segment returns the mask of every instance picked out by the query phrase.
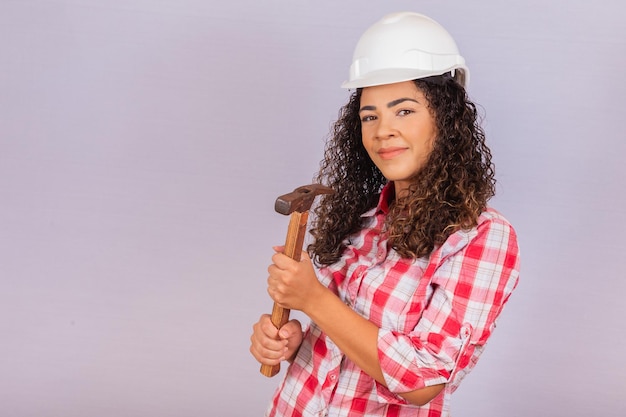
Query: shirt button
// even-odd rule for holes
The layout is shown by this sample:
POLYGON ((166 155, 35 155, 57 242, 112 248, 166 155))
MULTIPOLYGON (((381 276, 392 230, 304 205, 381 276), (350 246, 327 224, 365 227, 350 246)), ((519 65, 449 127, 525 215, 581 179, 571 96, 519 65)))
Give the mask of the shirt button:
POLYGON ((330 377, 331 380, 334 381, 337 379, 337 375, 335 374, 331 374, 330 377))

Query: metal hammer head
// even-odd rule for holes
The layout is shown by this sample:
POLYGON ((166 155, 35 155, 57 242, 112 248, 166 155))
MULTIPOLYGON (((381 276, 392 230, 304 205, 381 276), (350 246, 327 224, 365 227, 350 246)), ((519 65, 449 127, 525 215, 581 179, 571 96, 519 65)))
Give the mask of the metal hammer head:
POLYGON ((288 215, 296 211, 301 213, 309 210, 315 197, 320 194, 329 194, 333 193, 333 189, 320 184, 311 184, 296 188, 295 190, 290 193, 281 196, 276 199, 275 206, 275 210, 279 213, 286 215, 288 215))

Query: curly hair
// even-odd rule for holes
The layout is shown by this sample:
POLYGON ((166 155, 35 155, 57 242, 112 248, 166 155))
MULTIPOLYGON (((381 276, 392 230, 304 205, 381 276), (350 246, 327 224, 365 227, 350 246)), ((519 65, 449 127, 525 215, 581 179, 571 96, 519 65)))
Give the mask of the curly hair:
MULTIPOLYGON (((413 80, 417 87, 425 96, 436 126, 437 134, 433 148, 426 163, 414 177, 407 194, 397 198, 391 206, 385 225, 391 247, 403 257, 413 259, 427 256, 457 230, 475 227, 479 216, 495 192, 494 168, 475 104, 470 101, 464 88, 448 75, 413 80)), ((323 196, 315 210, 316 217, 312 224, 311 234, 316 239, 307 247, 311 258, 319 265, 328 265, 337 261, 346 247, 346 239, 359 231, 362 226, 362 214, 377 205, 380 192, 387 180, 371 160, 362 144, 359 112, 361 88, 350 95, 349 102, 340 109, 339 116, 333 127, 316 180, 334 189, 335 193, 323 196)))

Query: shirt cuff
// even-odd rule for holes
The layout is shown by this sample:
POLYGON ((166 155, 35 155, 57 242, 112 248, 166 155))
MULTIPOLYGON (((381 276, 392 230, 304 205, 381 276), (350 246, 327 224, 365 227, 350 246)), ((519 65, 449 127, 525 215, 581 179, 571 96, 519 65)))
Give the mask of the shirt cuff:
POLYGON ((388 330, 380 329, 378 335, 378 356, 381 369, 388 389, 395 393, 403 393, 426 387, 448 382, 451 372, 454 367, 454 361, 444 362, 436 360, 432 355, 428 353, 425 347, 415 345, 415 340, 407 336, 388 330))

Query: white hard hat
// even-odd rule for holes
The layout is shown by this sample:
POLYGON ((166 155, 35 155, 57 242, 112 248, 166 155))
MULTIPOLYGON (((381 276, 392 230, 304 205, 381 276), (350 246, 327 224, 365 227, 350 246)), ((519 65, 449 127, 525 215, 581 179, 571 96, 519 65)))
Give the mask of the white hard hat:
POLYGON ((421 14, 410 12, 400 12, 387 15, 367 29, 360 38, 354 51, 349 80, 342 84, 342 88, 358 88, 405 81, 439 75, 450 72, 463 87, 467 86, 469 79, 469 72, 453 38, 442 26, 432 19, 421 14))

